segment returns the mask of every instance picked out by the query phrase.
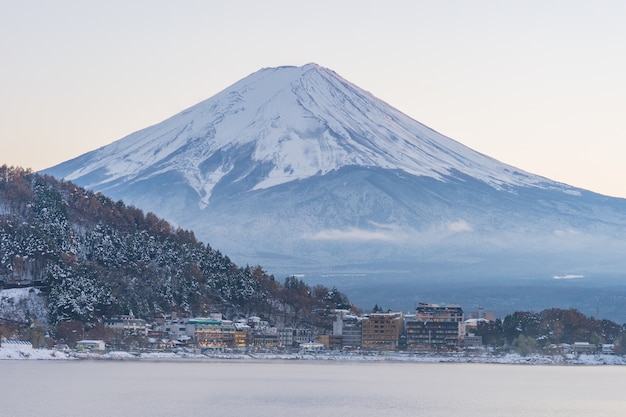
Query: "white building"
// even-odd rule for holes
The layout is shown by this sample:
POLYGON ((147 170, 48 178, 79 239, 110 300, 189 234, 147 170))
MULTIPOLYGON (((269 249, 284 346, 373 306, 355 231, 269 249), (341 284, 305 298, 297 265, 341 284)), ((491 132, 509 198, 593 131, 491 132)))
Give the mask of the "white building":
POLYGON ((84 351, 98 351, 102 352, 106 350, 105 342, 102 340, 81 340, 76 342, 76 349, 84 351))
POLYGON ((121 332, 125 335, 147 336, 147 325, 145 320, 141 319, 137 319, 133 316, 125 315, 120 316, 115 316, 105 321, 105 326, 114 329, 112 330, 121 332))

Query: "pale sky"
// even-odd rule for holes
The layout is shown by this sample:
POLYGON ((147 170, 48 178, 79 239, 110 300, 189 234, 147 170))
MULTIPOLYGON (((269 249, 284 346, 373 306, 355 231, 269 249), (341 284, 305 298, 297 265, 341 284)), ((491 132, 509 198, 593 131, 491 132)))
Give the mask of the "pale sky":
POLYGON ((626 1, 454 1, 410 0, 404 1, 278 0, 200 1, 122 0, 94 1, 0 0, 0 163, 41 170, 110 143, 140 129, 159 122, 211 96, 260 68, 313 62, 330 69, 426 125, 478 151, 532 173, 608 195, 626 197, 626 135, 624 125, 626 105, 626 1))

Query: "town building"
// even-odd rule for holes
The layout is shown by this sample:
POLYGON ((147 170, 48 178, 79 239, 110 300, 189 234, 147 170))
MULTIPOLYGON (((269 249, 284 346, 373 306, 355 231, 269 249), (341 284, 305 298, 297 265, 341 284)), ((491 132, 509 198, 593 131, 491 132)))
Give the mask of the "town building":
POLYGON ((478 331, 478 327, 481 325, 487 324, 491 321, 483 318, 479 319, 473 318, 471 318, 464 321, 465 329, 466 333, 475 333, 478 331))
POLYGON ((101 340, 80 340, 76 342, 76 349, 80 351, 91 351, 104 352, 106 349, 105 341, 101 340))
POLYGON ((347 310, 335 310, 335 319, 333 323, 333 335, 340 337, 340 347, 346 349, 357 349, 361 347, 362 343, 362 331, 361 318, 352 314, 347 310))
POLYGON ((27 341, 15 340, 11 339, 7 340, 2 338, 0 338, 0 347, 11 348, 32 349, 33 347, 31 342, 27 341))
POLYGON ((604 354, 609 354, 611 355, 615 354, 615 345, 613 344, 602 344, 601 349, 601 353, 604 354))
POLYGON ((330 335, 321 335, 316 338, 316 342, 322 344, 326 349, 333 350, 340 350, 342 347, 342 336, 336 335, 330 335))
POLYGON ((313 339, 313 333, 311 329, 282 328, 284 329, 278 329, 278 334, 280 341, 282 347, 289 348, 297 348, 300 344, 311 342, 313 339))
POLYGON ((342 335, 342 347, 345 349, 359 349, 362 345, 362 328, 361 319, 354 317, 354 319, 344 320, 342 335))
POLYGON ((466 334, 463 338, 463 347, 466 349, 478 349, 482 347, 482 336, 475 335, 471 334, 466 334))
POLYGON ((253 330, 252 335, 252 344, 254 347, 267 349, 283 347, 282 346, 278 333, 277 329, 273 328, 268 328, 270 329, 253 330))
POLYGON ((251 329, 246 323, 236 322, 234 324, 235 328, 234 339, 234 348, 241 349, 246 347, 251 344, 251 329))
POLYGON ((302 352, 309 353, 315 353, 323 350, 324 349, 324 345, 320 343, 312 342, 308 342, 300 345, 300 349, 302 352))
POLYGON ((185 343, 190 341, 195 335, 196 326, 187 318, 172 318, 158 325, 157 329, 162 329, 163 333, 163 336, 167 336, 170 339, 185 343))
POLYGON ((361 322, 362 336, 362 347, 366 349, 383 350, 397 350, 403 327, 403 314, 400 312, 390 312, 388 313, 374 313, 364 316, 361 322))
POLYGON ((121 316, 115 316, 105 321, 105 326, 113 329, 114 331, 122 333, 125 336, 146 336, 148 328, 147 327, 146 321, 142 319, 138 319, 131 315, 123 315, 121 316))
POLYGON ((474 311, 470 311, 465 314, 465 318, 468 319, 475 319, 484 320, 492 322, 496 321, 495 320, 495 313, 491 311, 485 311, 483 307, 479 307, 474 311))
POLYGON ((231 348, 235 347, 235 339, 236 327, 231 321, 208 317, 209 318, 195 318, 189 319, 189 323, 195 326, 194 339, 200 349, 218 349, 231 348))
POLYGON ((442 305, 436 304, 420 303, 416 309, 416 313, 414 317, 406 321, 405 328, 406 346, 408 350, 427 350, 450 351, 458 350, 460 346, 465 332, 463 318, 463 311, 459 305, 442 305))
POLYGON ((415 320, 425 322, 425 321, 444 322, 455 322, 459 323, 463 322, 464 315, 462 308, 458 305, 445 305, 426 303, 419 303, 416 309, 415 316, 415 320))
POLYGON ((575 342, 572 346, 571 344, 571 349, 573 353, 582 354, 589 354, 596 353, 597 349, 597 346, 588 342, 575 342))

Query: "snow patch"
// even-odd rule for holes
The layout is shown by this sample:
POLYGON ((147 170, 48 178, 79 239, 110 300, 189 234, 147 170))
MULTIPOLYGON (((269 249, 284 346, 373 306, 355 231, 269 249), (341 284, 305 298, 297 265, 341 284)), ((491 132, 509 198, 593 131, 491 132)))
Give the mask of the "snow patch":
POLYGON ((71 359, 71 356, 67 353, 56 350, 45 349, 17 348, 5 347, 4 344, 0 347, 0 360, 66 360, 71 359))
POLYGON ((569 274, 565 274, 567 275, 554 275, 552 278, 556 280, 564 280, 581 279, 586 277, 583 275, 569 274))
POLYGON ((47 323, 47 310, 45 298, 39 289, 31 288, 17 288, 0 290, 0 317, 21 322, 25 322, 29 320, 36 320, 42 323, 47 323))
POLYGON ((562 191, 566 194, 572 195, 575 196, 580 196, 582 195, 580 191, 573 189, 565 189, 562 191))

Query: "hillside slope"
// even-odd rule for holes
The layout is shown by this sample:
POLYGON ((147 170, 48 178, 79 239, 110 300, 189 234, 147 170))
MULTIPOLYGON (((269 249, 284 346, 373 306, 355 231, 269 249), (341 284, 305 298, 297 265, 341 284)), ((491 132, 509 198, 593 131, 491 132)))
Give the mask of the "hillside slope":
MULTIPOLYGON (((320 286, 312 289, 303 285, 306 296, 297 298, 290 296, 294 289, 282 285, 258 266, 239 267, 219 251, 197 240, 192 232, 175 227, 151 213, 144 214, 141 210, 67 182, 63 182, 22 169, 2 166, 0 170, 0 288, 37 288, 32 294, 44 294, 47 313, 42 317, 41 304, 28 301, 16 306, 7 300, 0 303, 2 318, 20 321, 37 319, 49 321, 53 324, 63 321, 74 320, 93 325, 112 315, 129 314, 150 320, 156 313, 178 313, 184 316, 201 316, 217 311, 233 318, 257 315, 274 322, 306 323, 310 326, 323 325, 319 314, 326 314, 339 304, 349 307, 349 302, 343 294, 320 286)), ((300 284, 292 278, 288 282, 300 284)))

